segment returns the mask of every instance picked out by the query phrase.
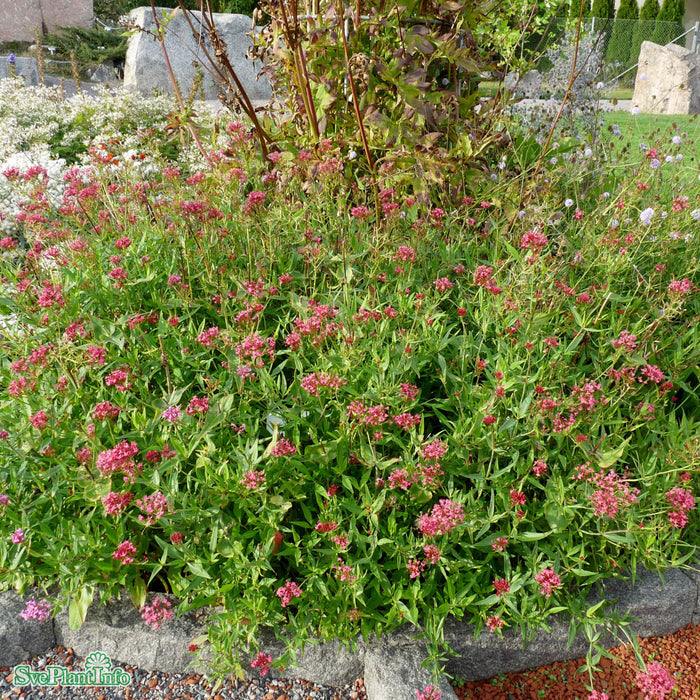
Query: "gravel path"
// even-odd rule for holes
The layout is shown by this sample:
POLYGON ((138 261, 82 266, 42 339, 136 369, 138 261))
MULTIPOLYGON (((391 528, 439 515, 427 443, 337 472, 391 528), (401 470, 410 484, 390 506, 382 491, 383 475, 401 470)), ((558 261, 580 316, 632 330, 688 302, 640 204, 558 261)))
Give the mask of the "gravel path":
MULTIPOLYGON (((295 679, 240 681, 228 681, 218 688, 199 674, 183 673, 172 674, 144 671, 136 667, 115 662, 113 666, 122 668, 132 676, 132 684, 125 688, 95 687, 66 687, 14 686, 12 669, 0 667, 0 697, 7 700, 170 700, 367 700, 362 679, 349 686, 341 687, 319 686, 307 681, 295 679)), ((38 671, 52 665, 65 667, 73 671, 84 671, 84 658, 74 655, 73 651, 59 646, 53 648, 46 654, 28 662, 32 671, 38 671)))

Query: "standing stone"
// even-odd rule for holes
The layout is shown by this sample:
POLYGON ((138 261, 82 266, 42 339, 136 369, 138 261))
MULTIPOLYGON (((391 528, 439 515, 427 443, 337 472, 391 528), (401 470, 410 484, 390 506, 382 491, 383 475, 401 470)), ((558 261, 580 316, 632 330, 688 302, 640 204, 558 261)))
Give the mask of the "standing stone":
POLYGON ((93 0, 1 0, 0 4, 0 41, 29 41, 33 40, 36 27, 42 32, 52 31, 61 26, 74 26, 91 27, 94 15, 93 0))
MULTIPOLYGON (((195 28, 202 27, 201 46, 195 41, 185 13, 176 9, 168 23, 164 43, 169 59, 183 97, 187 99, 196 75, 196 69, 193 62, 199 65, 204 77, 202 86, 205 100, 217 100, 217 83, 208 70, 209 65, 204 50, 213 58, 213 52, 199 12, 188 13, 195 28)), ((141 7, 132 11, 130 18, 131 23, 145 30, 137 32, 129 38, 124 71, 124 86, 149 95, 154 89, 172 95, 173 89, 161 43, 154 38, 155 22, 151 7, 141 7)), ((252 39, 247 36, 251 31, 251 19, 245 15, 213 13, 214 23, 226 45, 229 60, 251 100, 269 100, 273 95, 268 81, 264 78, 256 79, 263 65, 248 59, 246 55, 248 49, 252 44, 252 39)), ((159 8, 155 8, 161 21, 165 12, 174 12, 159 8)))
MULTIPOLYGON (((25 86, 34 86, 38 85, 40 81, 38 69, 37 59, 32 57, 15 57, 15 76, 24 78, 25 86)), ((12 74, 11 67, 8 61, 9 56, 0 56, 0 79, 11 77, 12 74)))
POLYGON ((688 49, 675 44, 661 46, 644 40, 641 47, 632 103, 633 107, 638 107, 642 113, 657 114, 693 114, 700 113, 700 57, 688 49))
POLYGON ((71 26, 92 27, 94 17, 93 0, 41 0, 42 12, 45 30, 51 32, 60 27, 71 26))

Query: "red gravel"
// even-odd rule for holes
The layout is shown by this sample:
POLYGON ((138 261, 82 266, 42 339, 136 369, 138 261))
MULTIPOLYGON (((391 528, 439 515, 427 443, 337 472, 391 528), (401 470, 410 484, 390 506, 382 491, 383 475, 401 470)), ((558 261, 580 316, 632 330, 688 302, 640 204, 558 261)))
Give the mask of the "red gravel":
MULTIPOLYGON (((585 658, 564 662, 559 662, 520 673, 503 674, 488 680, 470 683, 454 688, 460 700, 585 700, 588 696, 589 675, 585 670, 585 658)), ((668 698, 674 700, 690 700, 700 698, 700 625, 691 625, 664 637, 640 639, 641 654, 645 662, 655 661, 664 665, 674 677, 676 688, 668 698)), ((640 670, 631 647, 621 646, 610 650, 616 659, 602 658, 599 664, 601 671, 593 675, 594 689, 608 694, 610 700, 643 700, 644 695, 636 688, 635 677, 640 670)))

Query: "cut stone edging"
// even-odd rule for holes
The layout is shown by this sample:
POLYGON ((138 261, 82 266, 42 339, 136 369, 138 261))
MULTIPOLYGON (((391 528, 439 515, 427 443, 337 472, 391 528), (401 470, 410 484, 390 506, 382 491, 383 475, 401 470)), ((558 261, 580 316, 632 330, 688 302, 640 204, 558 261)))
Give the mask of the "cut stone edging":
MULTIPOLYGON (((12 667, 44 653, 54 645, 69 647, 82 657, 94 651, 102 651, 115 661, 137 666, 147 671, 180 672, 187 670, 205 672, 207 667, 194 665, 188 646, 204 632, 206 616, 202 611, 187 613, 154 631, 147 627, 125 591, 122 599, 91 607, 84 625, 78 630, 70 630, 67 611, 62 611, 49 624, 20 618, 25 603, 14 591, 0 593, 0 667, 12 667)), ((303 653, 298 654, 296 664, 285 669, 285 676, 303 678, 316 684, 344 686, 363 676, 368 700, 415 700, 417 690, 430 684, 430 671, 420 665, 428 655, 425 640, 415 638, 418 631, 408 624, 368 644, 360 637, 353 652, 337 641, 307 645, 303 653)), ((501 673, 521 671, 542 665, 585 656, 588 643, 579 635, 567 650, 568 621, 560 616, 553 616, 550 632, 539 631, 523 650, 522 637, 512 628, 505 630, 502 637, 485 632, 474 640, 474 627, 450 618, 445 626, 445 638, 458 657, 451 657, 446 664, 447 672, 467 681, 482 680, 501 673)), ((629 627, 629 634, 642 637, 667 635, 689 624, 700 624, 700 570, 670 569, 661 575, 638 567, 636 584, 612 578, 603 584, 601 591, 590 595, 588 601, 592 605, 601 600, 616 601, 615 610, 636 619, 629 627)), ((285 648, 271 633, 260 638, 261 649, 275 657, 280 656, 285 648)), ((443 700, 456 700, 456 695, 444 677, 440 685, 443 700)), ((248 678, 257 677, 257 671, 243 667, 248 678)), ((608 648, 620 642, 610 637, 604 641, 608 648)), ((279 671, 271 669, 271 678, 282 677, 279 671)))

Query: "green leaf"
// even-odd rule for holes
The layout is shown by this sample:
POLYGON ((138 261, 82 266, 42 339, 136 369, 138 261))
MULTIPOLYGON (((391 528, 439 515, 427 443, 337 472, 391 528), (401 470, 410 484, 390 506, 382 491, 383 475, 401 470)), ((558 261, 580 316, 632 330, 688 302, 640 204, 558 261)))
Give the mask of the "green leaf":
POLYGON ((142 608, 146 600, 146 584, 139 575, 131 580, 126 582, 126 587, 129 592, 132 601, 135 607, 139 609, 142 608))
POLYGON ((544 507, 544 513, 548 523, 553 532, 556 533, 564 531, 573 519, 573 512, 563 507, 559 503, 549 501, 544 507))
POLYGON ((77 630, 84 624, 89 606, 92 602, 94 595, 94 588, 90 586, 84 586, 78 598, 71 598, 69 606, 69 625, 70 629, 77 630))
POLYGON ((199 562, 187 562, 186 564, 189 570, 194 574, 202 578, 208 579, 212 578, 210 574, 205 570, 199 562))
POLYGON ((623 456, 625 449, 633 437, 629 436, 623 443, 613 450, 598 453, 596 458, 599 466, 603 469, 607 469, 616 463, 623 456))

